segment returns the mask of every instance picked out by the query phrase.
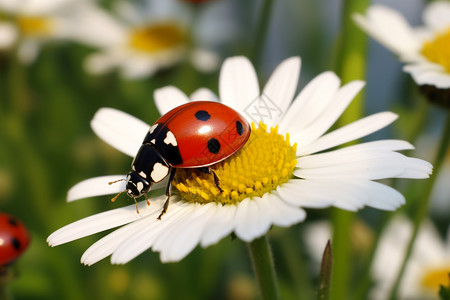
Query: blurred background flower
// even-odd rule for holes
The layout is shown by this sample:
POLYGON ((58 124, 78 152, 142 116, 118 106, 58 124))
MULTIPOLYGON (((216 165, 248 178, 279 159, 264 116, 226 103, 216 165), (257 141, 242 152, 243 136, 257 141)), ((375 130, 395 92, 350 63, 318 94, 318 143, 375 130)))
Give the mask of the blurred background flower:
POLYGON ((161 69, 166 69, 188 58, 199 71, 208 73, 216 70, 220 62, 220 57, 219 47, 228 43, 237 32, 236 25, 226 17, 230 5, 225 2, 213 3, 207 7, 192 7, 177 0, 160 1, 152 0, 132 2, 126 1, 117 2, 114 9, 115 16, 111 16, 110 24, 105 24, 107 31, 115 31, 115 40, 108 37, 102 42, 103 35, 96 36, 99 42, 104 44, 97 53, 88 56, 85 62, 85 69, 91 74, 103 74, 117 68, 125 79, 136 79, 150 76, 161 69))
POLYGON ((103 31, 97 31, 96 24, 88 24, 93 27, 85 27, 84 20, 92 11, 96 9, 95 4, 88 0, 46 0, 42 1, 38 0, 19 0, 15 1, 5 0, 0 0, 0 30, 0 48, 13 51, 17 50, 18 57, 21 62, 27 64, 33 62, 36 58, 43 44, 47 42, 56 41, 77 41, 83 43, 94 41, 89 34, 96 35, 103 34, 103 31))
MULTIPOLYGON (((421 227, 416 242, 412 255, 406 267, 405 275, 401 281, 399 293, 399 299, 439 299, 438 294, 440 286, 448 286, 450 267, 450 242, 448 233, 445 239, 428 219, 421 227)), ((399 269, 401 260, 404 255, 408 240, 412 233, 412 224, 408 219, 400 215, 393 219, 383 233, 374 259, 373 272, 375 283, 371 291, 371 295, 372 299, 389 299, 389 293, 392 288, 392 284, 399 269)))

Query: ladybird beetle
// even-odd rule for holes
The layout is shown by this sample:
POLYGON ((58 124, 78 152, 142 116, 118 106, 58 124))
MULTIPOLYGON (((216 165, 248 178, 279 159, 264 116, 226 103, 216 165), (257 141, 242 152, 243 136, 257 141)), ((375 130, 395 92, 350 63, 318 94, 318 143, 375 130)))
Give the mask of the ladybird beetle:
POLYGON ((7 266, 23 253, 28 246, 30 241, 30 237, 26 228, 21 221, 16 218, 5 213, 0 213, 0 266, 3 267, 7 266))
POLYGON ((126 177, 126 191, 131 198, 135 199, 149 192, 153 183, 157 183, 169 176, 166 192, 167 199, 164 204, 162 211, 158 219, 166 212, 171 194, 172 180, 177 168, 196 168, 208 174, 212 174, 217 188, 222 192, 217 175, 210 167, 232 155, 244 146, 250 136, 251 126, 238 112, 221 103, 209 101, 195 101, 177 107, 160 117, 150 128, 131 166, 131 170, 126 177))

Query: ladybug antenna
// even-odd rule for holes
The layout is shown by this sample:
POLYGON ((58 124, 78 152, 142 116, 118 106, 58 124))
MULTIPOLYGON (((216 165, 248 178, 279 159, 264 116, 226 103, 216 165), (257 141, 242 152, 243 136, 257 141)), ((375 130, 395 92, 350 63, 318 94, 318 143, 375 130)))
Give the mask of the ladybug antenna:
POLYGON ((111 202, 115 202, 119 195, 128 190, 126 189, 122 191, 121 191, 115 196, 111 199, 111 202))
MULTIPOLYGON (((125 192, 129 189, 124 189, 126 190, 121 191, 115 196, 111 199, 111 202, 115 202, 116 200, 119 196, 120 195, 124 192, 125 192)), ((136 208, 136 212, 139 214, 138 204, 136 199, 134 196, 133 199, 135 203, 136 208)), ((150 204, 150 203, 146 195, 147 203, 149 206, 150 204)))
POLYGON ((125 179, 118 179, 120 180, 111 181, 113 182, 108 182, 109 185, 111 185, 121 181, 125 181, 125 179))

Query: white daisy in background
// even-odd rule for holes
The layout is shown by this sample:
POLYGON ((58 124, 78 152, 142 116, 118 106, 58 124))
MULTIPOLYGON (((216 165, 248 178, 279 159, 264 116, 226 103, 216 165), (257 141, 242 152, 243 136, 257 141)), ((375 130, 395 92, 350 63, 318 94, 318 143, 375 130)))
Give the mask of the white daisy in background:
POLYGON ((354 17, 355 22, 372 37, 398 56, 401 61, 408 64, 403 68, 405 72, 410 73, 415 81, 419 85, 428 85, 433 86, 439 89, 450 89, 450 3, 442 1, 433 1, 428 4, 424 11, 423 16, 424 26, 413 28, 408 24, 404 17, 394 10, 381 5, 373 5, 367 11, 365 16, 357 14, 354 17))
MULTIPOLYGON (((406 266, 405 272, 401 282, 398 295, 400 299, 420 299, 424 300, 439 299, 438 293, 440 285, 448 286, 449 282, 450 264, 450 231, 445 242, 430 221, 423 223, 419 231, 412 254, 406 266)), ((394 281, 397 275, 405 254, 406 248, 412 234, 413 226, 409 220, 402 216, 398 216, 392 220, 381 237, 380 242, 374 260, 372 273, 375 280, 375 284, 371 292, 371 299, 381 300, 388 299, 394 281)))
POLYGON ((22 63, 30 63, 35 60, 43 43, 53 40, 71 40, 94 45, 99 45, 95 37, 100 35, 105 36, 110 36, 110 31, 98 30, 100 23, 102 28, 109 28, 103 24, 106 20, 102 17, 105 13, 98 8, 92 1, 80 0, 0 0, 0 49, 8 49, 17 48, 19 58, 22 63))
MULTIPOLYGON (((162 1, 150 0, 132 3, 128 2, 120 2, 116 7, 116 12, 124 22, 115 21, 116 40, 108 39, 97 52, 88 56, 85 62, 85 68, 88 73, 98 75, 107 73, 113 70, 118 69, 123 77, 130 79, 138 79, 152 75, 159 70, 171 67, 189 56, 195 67, 201 71, 210 72, 216 70, 219 63, 219 58, 217 54, 209 49, 191 45, 195 36, 190 27, 193 16, 188 4, 173 0, 162 1)), ((228 31, 224 29, 215 34, 220 36, 222 31, 228 31)), ((98 40, 102 40, 102 36, 98 36, 98 40)))
MULTIPOLYGON (((408 142, 397 140, 379 140, 333 150, 336 146, 364 137, 389 125, 398 117, 393 112, 383 112, 367 117, 326 134, 365 83, 355 80, 341 87, 339 77, 331 72, 326 72, 316 77, 295 97, 300 68, 300 59, 296 57, 287 59, 278 66, 261 92, 255 71, 248 59, 242 56, 226 59, 221 70, 219 84, 219 98, 207 89, 200 89, 189 98, 177 88, 171 86, 155 90, 155 102, 161 114, 189 101, 202 100, 219 101, 233 108, 251 121, 263 122, 253 128, 249 141, 237 154, 214 166, 224 193, 218 193, 211 176, 186 169, 178 169, 173 182, 175 192, 168 210, 161 220, 157 220, 166 197, 161 196, 151 199, 152 204, 148 207, 145 200, 139 203, 139 215, 134 204, 88 217, 63 227, 49 236, 48 243, 54 246, 115 227, 126 225, 95 242, 82 256, 82 263, 90 265, 110 255, 112 263, 126 263, 149 248, 160 253, 161 262, 175 262, 181 260, 198 245, 206 248, 233 232, 241 240, 249 242, 266 234, 272 225, 286 227, 304 221, 306 214, 303 208, 321 208, 333 206, 352 211, 368 206, 385 210, 394 210, 406 201, 397 190, 375 181, 386 178, 427 178, 433 167, 425 161, 400 154, 396 151, 414 148, 408 142)), ((151 126, 125 113, 111 108, 102 108, 95 115, 91 124, 96 134, 109 144, 131 157, 135 156, 151 126)), ((115 194, 125 189, 125 182, 108 185, 111 181, 124 179, 125 175, 91 178, 81 182, 69 190, 68 201, 100 195, 115 194)))
MULTIPOLYGON (((438 293, 440 285, 448 286, 450 269, 450 227, 446 243, 444 242, 431 222, 427 220, 421 227, 411 256, 408 261, 398 294, 399 299, 416 299, 427 300, 438 299, 438 293)), ((374 284, 370 291, 368 299, 377 300, 388 300, 394 283, 405 254, 413 229, 412 223, 405 216, 397 215, 390 223, 385 230, 380 239, 372 265, 371 274, 374 284)), ((314 267, 318 273, 322 257, 322 253, 327 241, 332 239, 332 224, 327 221, 316 221, 305 226, 302 236, 314 262, 314 267)), ((359 244, 367 235, 355 239, 359 244)), ((351 229, 355 232, 357 225, 351 229)))

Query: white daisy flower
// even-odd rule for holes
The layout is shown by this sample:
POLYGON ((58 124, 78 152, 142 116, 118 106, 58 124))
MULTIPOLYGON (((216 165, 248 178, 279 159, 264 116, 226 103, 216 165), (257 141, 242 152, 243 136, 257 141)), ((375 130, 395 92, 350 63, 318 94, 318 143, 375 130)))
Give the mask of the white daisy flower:
MULTIPOLYGON (((439 285, 448 286, 450 267, 450 231, 445 243, 435 228, 429 220, 422 224, 415 243, 412 254, 407 264, 400 286, 398 296, 400 300, 413 299, 430 300, 434 299, 438 300, 439 285)), ((394 218, 387 227, 381 237, 376 252, 372 266, 371 275, 374 281, 373 287, 370 291, 368 299, 377 300, 388 300, 401 265, 413 230, 413 225, 406 217, 399 215, 394 218)), ((315 264, 315 268, 319 270, 323 250, 328 240, 332 240, 332 224, 327 221, 319 221, 308 224, 302 233, 307 247, 315 264)), ((356 239, 360 245, 362 240, 371 234, 356 239)), ((353 226, 352 231, 356 230, 358 226, 353 226)))
POLYGON ((394 10, 381 5, 372 5, 367 11, 365 16, 357 14, 354 17, 355 22, 365 31, 371 36, 399 57, 401 61, 407 63, 403 70, 410 74, 418 85, 428 85, 433 86, 439 89, 446 89, 450 88, 450 51, 448 46, 450 41, 450 3, 445 1, 435 1, 429 3, 425 9, 423 15, 423 19, 424 25, 413 29, 407 22, 404 17, 394 10))
MULTIPOLYGON (((107 38, 99 51, 88 56, 84 64, 86 71, 91 74, 100 75, 118 69, 123 77, 130 79, 138 79, 152 75, 159 70, 171 67, 178 63, 189 55, 192 62, 200 71, 210 72, 216 70, 219 63, 219 59, 216 53, 205 48, 196 48, 191 51, 188 49, 191 42, 191 33, 189 29, 189 24, 192 17, 187 4, 172 0, 163 1, 151 1, 130 3, 126 2, 119 3, 116 8, 117 13, 124 22, 114 21, 115 25, 108 28, 116 31, 115 39, 107 38)), ((103 40, 103 35, 96 37, 99 41, 103 40)))
MULTIPOLYGON (((286 227, 304 221, 306 214, 303 208, 321 208, 333 206, 352 211, 368 206, 385 210, 394 210, 405 202, 404 197, 394 189, 376 181, 385 178, 427 178, 433 167, 425 161, 405 156, 395 151, 414 148, 408 142, 397 140, 379 140, 333 150, 336 146, 364 137, 392 123, 398 117, 393 112, 384 112, 372 115, 326 134, 365 83, 356 80, 341 87, 339 78, 333 72, 325 72, 314 79, 295 97, 300 68, 300 59, 296 57, 287 59, 278 66, 261 92, 254 68, 246 57, 234 57, 226 60, 221 69, 219 84, 219 98, 208 89, 200 89, 189 98, 177 88, 171 86, 155 90, 155 101, 161 115, 179 105, 198 100, 221 101, 260 126, 254 126, 248 142, 237 154, 214 166, 224 193, 218 193, 212 176, 187 169, 178 169, 173 181, 174 191, 167 213, 158 220, 166 196, 155 197, 149 207, 144 200, 139 203, 139 215, 133 205, 116 209, 91 216, 63 227, 49 236, 48 243, 54 246, 115 227, 123 226, 101 239, 89 248, 82 257, 82 263, 90 265, 110 255, 112 263, 126 263, 148 249, 159 252, 162 263, 180 261, 197 246, 208 247, 233 232, 241 240, 249 242, 266 234, 272 225, 286 227)), ((134 158, 151 125, 149 125, 123 112, 110 108, 101 108, 90 123, 95 133, 112 146, 134 158)), ((94 196, 118 193, 125 189, 125 182, 108 185, 111 181, 125 179, 125 174, 87 179, 69 190, 68 201, 94 196)), ((166 188, 164 184, 154 188, 166 188)))
POLYGON ((100 31, 97 30, 99 24, 97 16, 104 14, 92 1, 81 0, 0 0, 0 15, 5 18, 0 19, 0 49, 10 49, 16 46, 18 53, 18 57, 22 63, 30 63, 35 60, 43 43, 52 40, 74 40, 79 42, 91 44, 90 42, 97 44, 93 36, 104 35, 108 35, 108 32, 100 31), (93 22, 93 15, 97 21, 93 22), (87 18, 92 21, 86 22, 87 18))
MULTIPOLYGON (((438 294, 440 285, 448 286, 450 269, 450 234, 445 243, 430 221, 423 223, 419 231, 412 254, 407 264, 399 289, 399 299, 422 299, 424 300, 439 299, 438 294)), ((402 262, 413 230, 413 224, 403 216, 399 216, 391 221, 381 238, 374 260, 372 272, 375 280, 375 284, 371 292, 371 299, 383 300, 388 298, 402 262)))

